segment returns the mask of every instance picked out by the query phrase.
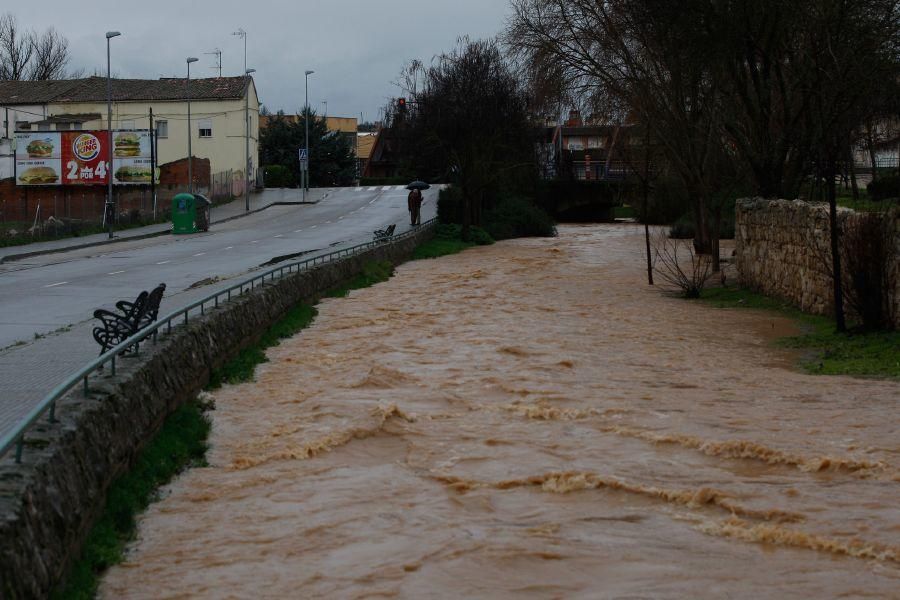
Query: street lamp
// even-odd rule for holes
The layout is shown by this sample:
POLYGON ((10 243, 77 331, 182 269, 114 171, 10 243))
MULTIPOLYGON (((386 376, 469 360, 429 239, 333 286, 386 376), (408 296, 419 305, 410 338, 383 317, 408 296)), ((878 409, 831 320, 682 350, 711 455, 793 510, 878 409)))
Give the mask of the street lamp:
POLYGON ((190 64, 199 60, 195 57, 189 57, 186 59, 187 67, 186 94, 187 98, 187 118, 188 140, 188 164, 189 186, 189 193, 193 194, 192 163, 192 150, 191 109, 190 90, 189 86, 190 80, 190 64))
POLYGON ((113 192, 112 169, 112 148, 113 144, 112 121, 111 98, 111 79, 110 56, 110 40, 114 37, 122 35, 117 31, 110 31, 106 33, 107 45, 107 93, 108 115, 107 128, 108 132, 107 141, 107 152, 109 159, 107 166, 108 190, 107 199, 104 214, 104 218, 107 222, 109 239, 113 239, 113 225, 114 207, 113 192))
POLYGON ((308 79, 309 75, 313 74, 314 70, 305 70, 305 114, 304 118, 305 126, 305 147, 307 163, 307 168, 305 172, 304 194, 303 196, 305 202, 307 199, 309 184, 309 163, 310 159, 309 154, 309 118, 310 114, 308 100, 308 79))
POLYGON ((246 158, 245 165, 245 209, 248 213, 250 209, 249 198, 250 174, 250 162, 249 139, 250 128, 249 105, 250 75, 256 71, 251 68, 245 70, 245 76, 247 78, 247 87, 245 93, 245 154, 246 158))

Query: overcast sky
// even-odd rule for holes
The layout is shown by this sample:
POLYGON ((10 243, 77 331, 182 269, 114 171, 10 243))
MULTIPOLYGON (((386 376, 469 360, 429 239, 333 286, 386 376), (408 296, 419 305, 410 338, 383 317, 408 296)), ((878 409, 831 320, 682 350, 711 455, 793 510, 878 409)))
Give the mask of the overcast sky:
POLYGON ((329 115, 359 117, 361 111, 367 120, 375 120, 388 98, 400 95, 394 83, 404 63, 413 57, 428 61, 436 54, 453 47, 462 34, 477 38, 496 35, 503 27, 508 11, 507 0, 241 0, 158 0, 129 2, 94 0, 42 0, 38 2, 12 2, 0 10, 13 12, 22 27, 42 30, 52 25, 70 41, 73 68, 83 68, 87 74, 106 71, 105 31, 118 29, 123 35, 112 40, 112 69, 114 76, 129 78, 151 78, 186 75, 185 57, 196 56, 201 60, 191 66, 191 78, 215 76, 215 57, 204 53, 222 49, 222 75, 237 75, 243 73, 243 42, 231 33, 241 27, 247 31, 247 65, 258 70, 254 75, 261 101, 274 112, 280 108, 292 113, 301 109, 304 99, 304 70, 311 69, 309 93, 310 105, 321 114, 324 110, 323 100, 327 100, 329 115))

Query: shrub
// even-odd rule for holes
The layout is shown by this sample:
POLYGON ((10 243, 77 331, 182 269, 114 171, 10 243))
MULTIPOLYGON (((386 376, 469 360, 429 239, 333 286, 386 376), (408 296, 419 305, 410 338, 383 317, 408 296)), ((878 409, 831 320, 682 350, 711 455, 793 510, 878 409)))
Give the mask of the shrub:
POLYGON ((462 219, 462 194, 461 189, 456 186, 449 186, 440 190, 438 198, 437 213, 438 222, 443 224, 460 223, 462 219))
MULTIPOLYGON (((652 224, 670 224, 675 221, 689 209, 689 196, 686 189, 681 181, 673 178, 662 178, 657 181, 653 182, 648 199, 646 210, 644 210, 642 198, 639 197, 633 202, 640 222, 652 224)), ((636 184, 638 196, 640 196, 640 184, 636 184)))
POLYGON ((671 225, 669 232, 669 238, 674 239, 693 239, 695 236, 695 232, 696 228, 692 218, 688 215, 682 215, 671 225))
POLYGON ((868 195, 871 200, 880 201, 891 198, 900 198, 900 174, 894 173, 895 174, 881 176, 867 185, 867 191, 868 195))
POLYGON ((285 166, 279 165, 270 165, 264 167, 264 185, 268 188, 294 187, 296 184, 296 178, 293 172, 285 166))
POLYGON ((555 224, 549 215, 537 206, 529 199, 519 196, 510 195, 501 198, 496 205, 484 214, 484 228, 493 239, 498 240, 522 237, 536 236, 540 237, 557 235, 555 224))
POLYGON ((893 267, 894 253, 893 232, 887 215, 883 213, 859 213, 846 221, 840 239, 844 265, 842 276, 847 302, 860 319, 863 328, 868 330, 891 329, 893 324, 893 306, 890 293, 895 287, 893 267))

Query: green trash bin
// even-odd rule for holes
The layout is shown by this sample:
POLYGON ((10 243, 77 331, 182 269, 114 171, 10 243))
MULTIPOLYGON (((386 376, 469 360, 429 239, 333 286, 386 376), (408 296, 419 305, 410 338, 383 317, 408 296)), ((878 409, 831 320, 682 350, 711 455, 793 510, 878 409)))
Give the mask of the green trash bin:
POLYGON ((173 234, 183 234, 194 233, 198 231, 196 224, 197 211, 196 200, 192 194, 182 193, 175 196, 172 201, 172 212, 173 234))

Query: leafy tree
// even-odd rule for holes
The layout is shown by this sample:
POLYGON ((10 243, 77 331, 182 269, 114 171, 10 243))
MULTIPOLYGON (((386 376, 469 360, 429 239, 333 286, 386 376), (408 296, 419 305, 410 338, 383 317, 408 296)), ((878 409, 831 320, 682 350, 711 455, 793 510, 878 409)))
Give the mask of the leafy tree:
POLYGON ((530 118, 527 94, 495 40, 473 41, 463 37, 451 52, 438 56, 428 68, 419 61, 412 61, 405 70, 403 84, 409 99, 405 104, 395 104, 388 120, 395 138, 402 141, 404 167, 411 175, 432 180, 449 180, 459 184, 462 193, 461 218, 463 236, 468 238, 470 227, 481 225, 484 213, 494 207, 505 193, 533 191, 537 172, 534 149, 535 131, 530 118))
POLYGON ((309 160, 310 186, 327 187, 348 185, 352 183, 356 174, 356 162, 350 142, 344 137, 335 132, 329 132, 324 119, 319 117, 311 109, 308 113, 300 114, 294 119, 288 119, 283 111, 279 111, 260 132, 260 152, 262 165, 279 165, 295 174, 299 174, 299 150, 306 147, 306 117, 309 117, 309 160))

